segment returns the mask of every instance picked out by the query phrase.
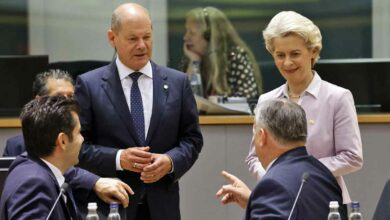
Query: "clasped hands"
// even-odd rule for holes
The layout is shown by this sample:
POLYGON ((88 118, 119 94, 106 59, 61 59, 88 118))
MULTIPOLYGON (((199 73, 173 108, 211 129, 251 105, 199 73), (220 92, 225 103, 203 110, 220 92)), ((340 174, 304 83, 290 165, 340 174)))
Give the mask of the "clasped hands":
POLYGON ((156 182, 166 175, 166 174, 170 172, 172 168, 172 163, 170 158, 168 155, 164 154, 150 153, 150 147, 132 147, 124 150, 123 151, 120 156, 120 165, 124 170, 128 170, 134 172, 140 173, 141 175, 140 179, 145 183, 152 183, 156 182))

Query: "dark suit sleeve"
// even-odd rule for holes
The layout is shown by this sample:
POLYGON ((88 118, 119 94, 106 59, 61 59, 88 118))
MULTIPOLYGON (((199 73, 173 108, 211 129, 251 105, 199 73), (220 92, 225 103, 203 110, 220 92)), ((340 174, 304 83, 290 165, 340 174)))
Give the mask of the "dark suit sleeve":
POLYGON ((45 181, 39 178, 35 178, 21 184, 16 190, 12 197, 8 201, 7 206, 8 220, 25 219, 45 219, 55 201, 56 197, 53 196, 53 188, 49 185, 54 183, 49 181, 45 181))
POLYGON ((389 211, 390 203, 390 180, 388 180, 385 185, 385 186, 381 195, 374 213, 373 220, 383 220, 390 219, 390 209, 389 211))
POLYGON ((100 177, 81 168, 75 167, 70 169, 64 174, 66 180, 69 184, 72 189, 73 194, 75 198, 79 201, 87 201, 87 199, 96 183, 99 178, 100 177))
POLYGON ((185 76, 183 81, 182 98, 182 103, 180 123, 179 145, 171 149, 167 153, 171 158, 173 162, 174 168, 174 172, 172 176, 175 182, 177 180, 188 171, 197 159, 203 145, 203 139, 202 135, 200 131, 198 115, 196 104, 189 82, 185 76))
POLYGON ((92 144, 93 137, 92 126, 93 128, 92 115, 93 113, 91 105, 92 99, 89 89, 88 85, 78 76, 76 83, 76 89, 75 96, 81 107, 81 111, 79 116, 82 130, 81 131, 84 138, 84 142, 79 155, 80 167, 84 168, 88 170, 101 176, 108 176, 112 177, 116 175, 116 165, 115 160, 118 149, 112 147, 97 145, 92 144))
MULTIPOLYGON (((264 220, 270 219, 275 220, 279 219, 284 220, 288 218, 290 210, 291 210, 294 200, 293 196, 289 193, 287 189, 277 182, 271 179, 265 179, 259 183, 251 194, 250 201, 247 208, 247 217, 250 217, 251 220, 255 220, 259 219, 264 220)), ((293 214, 292 219, 296 219, 293 214)))
POLYGON ((8 139, 6 142, 5 151, 4 149, 3 155, 4 157, 8 157, 17 156, 21 154, 26 150, 24 142, 23 137, 22 135, 19 135, 8 139))
POLYGON ((10 139, 9 138, 6 142, 6 145, 3 153, 3 157, 7 157, 12 155, 10 155, 10 150, 11 148, 9 143, 10 139))

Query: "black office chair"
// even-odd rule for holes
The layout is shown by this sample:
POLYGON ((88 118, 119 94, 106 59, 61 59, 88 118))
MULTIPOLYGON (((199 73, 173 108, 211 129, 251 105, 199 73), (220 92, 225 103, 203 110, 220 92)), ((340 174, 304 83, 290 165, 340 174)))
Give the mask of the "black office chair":
POLYGON ((374 213, 373 220, 389 220, 390 218, 390 178, 386 183, 384 187, 383 191, 377 205, 376 209, 374 213))
POLYGON ((15 157, 0 157, 0 196, 1 196, 5 181, 8 174, 9 167, 11 164, 15 159, 15 157))

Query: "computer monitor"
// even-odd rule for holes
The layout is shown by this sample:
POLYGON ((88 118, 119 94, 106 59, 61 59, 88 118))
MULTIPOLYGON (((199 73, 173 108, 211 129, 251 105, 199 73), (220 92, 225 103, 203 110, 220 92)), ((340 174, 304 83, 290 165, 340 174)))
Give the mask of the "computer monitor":
POLYGON ((15 159, 15 157, 0 157, 0 194, 1 196, 2 192, 6 178, 8 174, 9 167, 11 164, 15 159))
POLYGON ((316 65, 314 69, 317 71, 322 79, 342 87, 349 89, 353 94, 357 112, 390 112, 390 96, 388 92, 388 88, 390 84, 390 59, 338 59, 336 60, 320 60, 316 65))
POLYGON ((37 56, 33 56, 0 56, 0 117, 12 117, 19 116, 21 109, 26 103, 32 99, 32 85, 35 75, 46 70, 48 67, 48 55, 37 56))

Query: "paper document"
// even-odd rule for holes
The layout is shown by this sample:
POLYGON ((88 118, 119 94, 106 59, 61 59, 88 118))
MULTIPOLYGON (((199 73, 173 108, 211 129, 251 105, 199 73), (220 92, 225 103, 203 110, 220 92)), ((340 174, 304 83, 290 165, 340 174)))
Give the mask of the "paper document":
POLYGON ((208 100, 202 97, 195 95, 196 102, 197 104, 197 108, 200 114, 213 115, 250 115, 251 111, 247 102, 243 103, 227 103, 229 102, 223 103, 215 103, 208 100))

